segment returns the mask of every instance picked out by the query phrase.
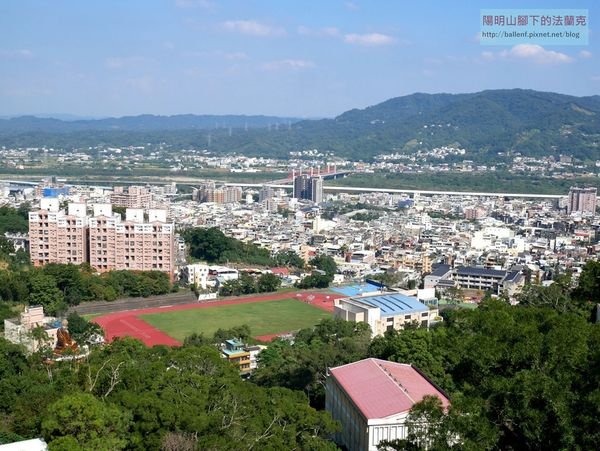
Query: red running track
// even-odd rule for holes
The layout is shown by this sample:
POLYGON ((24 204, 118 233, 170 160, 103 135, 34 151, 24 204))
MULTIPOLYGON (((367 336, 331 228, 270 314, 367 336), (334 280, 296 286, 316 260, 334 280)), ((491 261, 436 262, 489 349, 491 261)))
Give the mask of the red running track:
MULTIPOLYGON (((333 312, 333 299, 342 296, 324 293, 313 293, 300 292, 296 293, 285 293, 259 296, 248 298, 188 304, 174 306, 150 308, 113 313, 92 319, 104 329, 107 341, 111 342, 114 338, 127 336, 139 339, 148 346, 161 345, 178 346, 182 343, 173 338, 139 318, 139 316, 144 314, 214 307, 222 305, 229 305, 295 298, 327 311, 333 312)), ((285 332, 257 338, 263 341, 268 341, 285 332)))

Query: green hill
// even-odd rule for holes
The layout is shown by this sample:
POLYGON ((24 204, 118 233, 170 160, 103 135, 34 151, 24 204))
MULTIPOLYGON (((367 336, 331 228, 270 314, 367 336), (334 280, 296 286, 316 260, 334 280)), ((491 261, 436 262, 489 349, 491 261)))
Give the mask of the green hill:
POLYGON ((596 159, 600 137, 600 96, 580 97, 531 90, 514 89, 510 90, 491 90, 467 94, 415 94, 394 98, 364 109, 353 109, 331 119, 278 122, 273 117, 252 121, 253 127, 240 127, 243 117, 228 117, 232 127, 207 128, 216 121, 213 115, 200 120, 198 116, 186 115, 169 117, 153 116, 66 122, 46 119, 48 127, 40 125, 39 119, 29 126, 24 118, 0 121, 0 144, 8 146, 22 145, 47 145, 57 147, 80 147, 100 144, 115 145, 131 145, 152 142, 165 142, 174 146, 206 148, 210 137, 210 151, 284 157, 291 151, 314 149, 333 152, 339 156, 357 159, 368 159, 381 153, 406 152, 446 145, 458 145, 467 149, 469 159, 488 160, 501 151, 519 152, 531 156, 567 154, 583 159, 596 159), (278 127, 267 125, 279 123, 278 127))

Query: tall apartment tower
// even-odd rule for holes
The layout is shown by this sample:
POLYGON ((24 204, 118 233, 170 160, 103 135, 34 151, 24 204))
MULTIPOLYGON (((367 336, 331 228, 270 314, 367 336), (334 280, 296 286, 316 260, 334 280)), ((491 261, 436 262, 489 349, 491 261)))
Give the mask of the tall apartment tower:
POLYGON ((147 209, 151 207, 152 199, 152 194, 147 188, 139 186, 131 186, 126 190, 122 187, 115 187, 112 194, 110 196, 110 200, 112 205, 125 208, 145 208, 147 209))
POLYGON ((235 203, 241 201, 243 192, 241 187, 231 186, 227 186, 223 188, 223 203, 235 203))
POLYGON ((89 220, 89 234, 90 264, 97 272, 104 272, 116 269, 116 225, 121 222, 121 216, 117 213, 112 213, 112 204, 95 204, 93 207, 93 215, 89 220))
POLYGON ((323 179, 320 177, 313 177, 311 181, 311 199, 315 203, 319 204, 319 203, 323 202, 323 179))
POLYGON ((119 214, 113 214, 110 204, 96 204, 94 208, 94 217, 90 219, 90 265, 99 272, 104 272, 112 270, 132 270, 145 271, 154 270, 168 273, 172 279, 175 263, 174 224, 166 222, 166 211, 149 209, 148 214, 148 221, 144 220, 144 209, 126 209, 126 217, 123 222, 119 214))
POLYGON ((306 200, 310 200, 316 203, 322 202, 323 198, 323 181, 321 177, 312 177, 308 175, 301 175, 294 178, 293 188, 294 187, 293 197, 299 199, 306 200))
POLYGON ((266 200, 271 199, 274 197, 274 189, 270 186, 266 185, 262 185, 264 186, 259 190, 259 202, 262 202, 266 200))
POLYGON ((67 213, 59 210, 59 200, 55 198, 42 198, 39 211, 29 212, 30 257, 34 266, 42 266, 49 263, 78 264, 86 262, 88 258, 88 228, 86 212, 86 205, 82 203, 69 203, 67 213))
POLYGON ((587 188, 571 187, 569 191, 567 206, 567 213, 570 214, 574 212, 585 213, 595 215, 597 200, 597 188, 587 188))

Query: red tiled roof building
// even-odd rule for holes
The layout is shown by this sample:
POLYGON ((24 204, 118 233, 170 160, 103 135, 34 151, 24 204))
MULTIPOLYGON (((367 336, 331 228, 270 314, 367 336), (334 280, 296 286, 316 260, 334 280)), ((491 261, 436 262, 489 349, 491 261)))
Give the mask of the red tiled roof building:
POLYGON ((444 407, 449 407, 449 398, 424 375, 417 369, 410 365, 371 358, 330 369, 326 387, 326 410, 332 414, 333 418, 342 424, 342 430, 335 435, 336 442, 351 451, 376 451, 378 443, 383 440, 404 439, 406 435, 405 421, 412 406, 428 395, 439 397, 444 407))

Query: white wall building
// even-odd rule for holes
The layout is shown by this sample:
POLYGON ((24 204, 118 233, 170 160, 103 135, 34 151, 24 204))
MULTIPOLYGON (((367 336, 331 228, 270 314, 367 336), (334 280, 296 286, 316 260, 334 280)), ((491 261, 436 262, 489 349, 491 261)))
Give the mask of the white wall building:
POLYGON ((450 403, 446 394, 422 373, 411 365, 371 358, 330 369, 326 385, 326 409, 342 426, 342 430, 334 435, 335 442, 351 451, 377 451, 377 445, 383 440, 405 439, 407 432, 405 422, 411 408, 426 396, 438 396, 446 409, 450 403))

